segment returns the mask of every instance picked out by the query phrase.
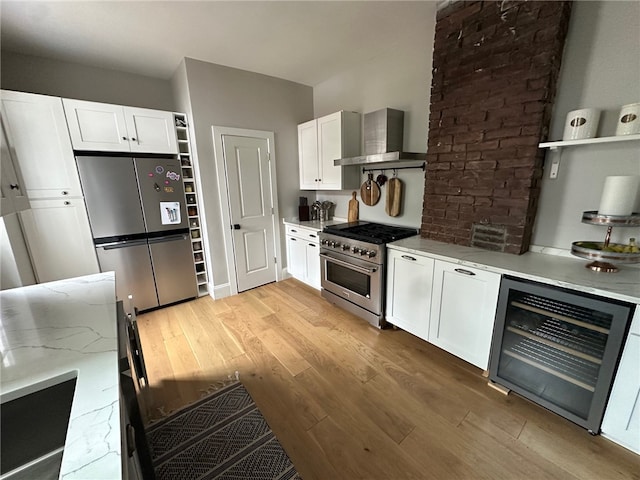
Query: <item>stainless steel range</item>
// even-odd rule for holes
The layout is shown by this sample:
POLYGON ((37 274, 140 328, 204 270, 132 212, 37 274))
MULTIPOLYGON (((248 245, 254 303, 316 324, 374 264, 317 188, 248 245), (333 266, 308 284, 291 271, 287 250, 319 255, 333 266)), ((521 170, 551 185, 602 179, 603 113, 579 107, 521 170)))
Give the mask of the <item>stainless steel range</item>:
POLYGON ((418 231, 414 229, 367 222, 355 222, 326 226, 320 234, 321 282, 322 296, 331 302, 363 318, 376 328, 383 328, 386 324, 384 319, 386 243, 416 235, 418 231))

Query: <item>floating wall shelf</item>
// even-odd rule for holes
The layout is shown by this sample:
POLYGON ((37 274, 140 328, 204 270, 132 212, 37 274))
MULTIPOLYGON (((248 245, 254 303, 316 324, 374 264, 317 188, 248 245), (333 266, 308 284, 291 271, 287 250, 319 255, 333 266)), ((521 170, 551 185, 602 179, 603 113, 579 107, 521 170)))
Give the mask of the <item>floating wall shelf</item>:
POLYGON ((576 140, 568 140, 539 143, 539 148, 547 148, 556 153, 551 157, 551 166, 549 176, 552 179, 557 178, 560 161, 562 154, 562 149, 565 147, 572 147, 597 144, 602 144, 618 142, 632 141, 636 141, 640 140, 640 134, 636 134, 632 135, 626 135, 606 137, 601 137, 576 140))

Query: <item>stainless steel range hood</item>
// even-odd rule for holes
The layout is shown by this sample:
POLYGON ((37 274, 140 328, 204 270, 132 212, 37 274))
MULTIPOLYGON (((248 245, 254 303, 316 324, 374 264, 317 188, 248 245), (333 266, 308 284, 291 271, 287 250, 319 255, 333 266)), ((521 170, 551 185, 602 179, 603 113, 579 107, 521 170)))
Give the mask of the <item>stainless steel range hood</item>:
POLYGON ((360 156, 334 160, 334 165, 339 166, 355 165, 401 161, 425 161, 426 153, 402 152, 403 139, 404 111, 387 108, 364 114, 364 146, 365 154, 360 156))

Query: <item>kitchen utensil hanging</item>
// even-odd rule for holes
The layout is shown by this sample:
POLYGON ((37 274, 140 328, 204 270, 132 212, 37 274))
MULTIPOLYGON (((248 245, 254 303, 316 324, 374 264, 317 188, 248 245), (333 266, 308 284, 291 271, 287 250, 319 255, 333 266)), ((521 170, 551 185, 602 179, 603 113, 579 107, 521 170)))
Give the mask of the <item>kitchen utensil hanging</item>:
POLYGON ((397 177, 397 173, 394 168, 393 178, 389 179, 387 186, 385 212, 392 217, 400 216, 402 203, 402 194, 403 184, 401 180, 397 177))
POLYGON ((365 205, 370 206, 376 205, 378 203, 380 196, 380 190, 379 186, 373 179, 373 174, 369 173, 368 178, 361 186, 361 197, 365 205))

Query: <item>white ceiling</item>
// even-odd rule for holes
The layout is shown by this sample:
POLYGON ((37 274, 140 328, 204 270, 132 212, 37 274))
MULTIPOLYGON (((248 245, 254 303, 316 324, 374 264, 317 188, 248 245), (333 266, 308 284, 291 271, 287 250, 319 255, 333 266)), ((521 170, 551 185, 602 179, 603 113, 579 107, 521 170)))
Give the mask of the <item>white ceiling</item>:
POLYGON ((166 79, 170 78, 183 58, 188 57, 269 75, 313 86, 361 62, 367 61, 379 54, 389 54, 406 35, 435 15, 436 2, 432 1, 320 1, 158 1, 1 1, 0 45, 5 50, 166 79))

